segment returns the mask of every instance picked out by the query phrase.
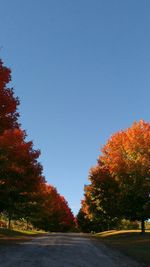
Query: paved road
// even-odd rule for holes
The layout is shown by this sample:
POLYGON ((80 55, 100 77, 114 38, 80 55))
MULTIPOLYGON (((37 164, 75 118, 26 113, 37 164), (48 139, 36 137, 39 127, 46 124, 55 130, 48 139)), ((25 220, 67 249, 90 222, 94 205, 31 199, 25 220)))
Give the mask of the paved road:
POLYGON ((107 248, 102 244, 98 241, 91 240, 87 235, 70 233, 69 234, 57 233, 53 233, 41 237, 37 237, 30 241, 16 245, 4 246, 0 247, 0 267, 59 267, 139 267, 141 266, 131 261, 127 258, 107 248))

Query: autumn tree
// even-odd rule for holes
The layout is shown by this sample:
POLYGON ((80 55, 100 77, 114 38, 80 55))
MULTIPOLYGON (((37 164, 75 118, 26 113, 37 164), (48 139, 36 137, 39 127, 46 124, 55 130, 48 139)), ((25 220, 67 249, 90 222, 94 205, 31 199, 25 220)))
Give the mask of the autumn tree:
POLYGON ((90 182, 89 186, 85 186, 85 196, 84 201, 82 204, 82 210, 86 215, 87 217, 101 225, 106 229, 107 224, 108 228, 113 226, 113 223, 119 221, 119 218, 125 218, 132 221, 140 219, 142 232, 145 232, 145 220, 150 218, 150 124, 141 120, 137 123, 135 122, 129 129, 115 133, 108 141, 104 147, 103 147, 96 166, 90 170, 89 178, 90 182))
POLYGON ((82 207, 81 207, 78 213, 76 219, 77 217, 77 222, 79 230, 81 230, 83 232, 88 233, 95 230, 95 228, 93 228, 93 221, 89 219, 89 218, 85 212, 83 211, 82 207))
POLYGON ((105 166, 101 164, 101 166, 99 165, 94 166, 96 167, 91 168, 89 175, 90 184, 85 186, 84 191, 84 199, 82 202, 82 210, 86 215, 86 219, 88 218, 91 222, 91 230, 98 231, 108 230, 109 229, 116 226, 118 224, 120 216, 119 194, 119 190, 117 182, 110 176, 109 171, 105 166))
POLYGON ((26 132, 21 129, 18 121, 19 115, 17 110, 19 103, 18 98, 14 96, 14 92, 13 89, 7 86, 11 80, 11 72, 9 68, 5 67, 0 60, 0 212, 4 211, 8 214, 9 220, 9 227, 11 219, 23 218, 32 222, 37 226, 47 230, 60 231, 67 231, 74 227, 74 217, 64 197, 60 195, 54 187, 46 184, 45 179, 42 174, 42 167, 38 160, 41 151, 34 149, 33 142, 30 141, 26 142, 26 132))
POLYGON ((18 98, 14 96, 14 92, 12 88, 7 87, 7 85, 11 80, 11 70, 3 65, 3 63, 0 59, 0 134, 5 130, 17 128, 19 127, 18 119, 19 115, 17 108, 19 104, 19 100, 18 98))
POLYGON ((46 184, 45 184, 41 192, 42 192, 43 198, 42 209, 40 212, 40 217, 35 221, 33 221, 33 224, 38 227, 48 231, 67 231, 73 228, 74 226, 74 217, 65 199, 57 192, 56 188, 50 185, 46 184))
POLYGON ((16 217, 21 217, 23 212, 27 211, 27 207, 31 207, 35 201, 35 196, 38 189, 41 183, 44 183, 44 178, 42 178, 42 167, 37 160, 39 156, 40 152, 38 150, 34 150, 32 142, 25 142, 25 132, 19 129, 15 129, 13 130, 6 130, 0 137, 0 163, 1 167, 0 172, 0 193, 1 197, 0 200, 0 207, 8 213, 9 219, 16 217))
POLYGON ((77 223, 80 230, 87 233, 90 232, 97 232, 101 231, 101 226, 97 221, 96 217, 95 217, 93 212, 91 212, 90 192, 90 186, 87 186, 86 187, 86 193, 87 191, 87 187, 88 187, 89 191, 87 195, 85 195, 81 202, 81 207, 76 217, 77 219, 77 223))
POLYGON ((18 98, 14 96, 14 90, 6 85, 11 81, 11 73, 10 69, 4 66, 2 61, 0 61, 0 211, 4 211, 7 212, 9 219, 14 218, 31 215, 31 210, 35 209, 35 205, 37 202, 37 194, 39 186, 44 183, 44 179, 42 176, 42 165, 37 161, 40 154, 40 150, 34 150, 32 142, 26 142, 26 135, 25 131, 21 130, 20 125, 18 122, 19 114, 17 110, 19 103, 18 98))
POLYGON ((120 189, 122 202, 121 205, 123 215, 128 219, 133 220, 140 220, 141 224, 142 232, 146 231, 144 221, 150 217, 150 124, 142 120, 137 123, 136 121, 130 128, 123 131, 117 133, 112 136, 102 150, 102 154, 99 158, 99 164, 102 162, 109 170, 111 176, 118 184, 120 189))

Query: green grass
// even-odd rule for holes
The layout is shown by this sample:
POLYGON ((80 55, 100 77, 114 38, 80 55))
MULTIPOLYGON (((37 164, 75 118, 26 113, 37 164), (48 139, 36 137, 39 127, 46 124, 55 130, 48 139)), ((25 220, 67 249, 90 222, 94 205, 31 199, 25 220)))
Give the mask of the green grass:
POLYGON ((143 235, 141 234, 139 230, 115 231, 108 231, 96 234, 94 236, 102 241, 107 245, 120 251, 138 261, 144 263, 148 264, 150 267, 150 231, 145 231, 147 232, 143 235))
POLYGON ((34 236, 41 235, 45 232, 41 231, 30 231, 16 230, 12 230, 4 228, 0 228, 0 245, 6 244, 9 245, 7 244, 12 244, 24 241, 27 241, 33 238, 34 236))

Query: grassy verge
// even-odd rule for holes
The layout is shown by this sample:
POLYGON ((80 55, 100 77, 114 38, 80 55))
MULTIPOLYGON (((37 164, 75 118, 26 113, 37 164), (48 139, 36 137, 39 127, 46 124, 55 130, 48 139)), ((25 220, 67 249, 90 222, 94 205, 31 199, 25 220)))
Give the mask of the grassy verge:
POLYGON ((44 232, 40 231, 31 231, 15 230, 11 230, 3 228, 0 228, 0 245, 8 244, 12 244, 20 242, 27 241, 31 239, 36 236, 38 236, 44 234, 44 232))
POLYGON ((143 235, 137 230, 132 230, 128 231, 108 231, 96 234, 94 236, 102 241, 107 245, 120 251, 138 261, 149 265, 150 267, 150 231, 148 231, 143 235))

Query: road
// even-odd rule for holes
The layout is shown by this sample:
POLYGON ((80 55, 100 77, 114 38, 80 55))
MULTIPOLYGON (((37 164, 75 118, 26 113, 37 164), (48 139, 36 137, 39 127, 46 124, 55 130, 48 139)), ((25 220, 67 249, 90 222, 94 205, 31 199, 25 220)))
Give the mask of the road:
POLYGON ((35 238, 27 242, 8 246, 0 246, 0 267, 60 267, 139 267, 141 266, 126 257, 105 247, 105 246, 98 241, 91 239, 88 235, 72 233, 55 233, 51 234, 47 234, 43 236, 35 238))

